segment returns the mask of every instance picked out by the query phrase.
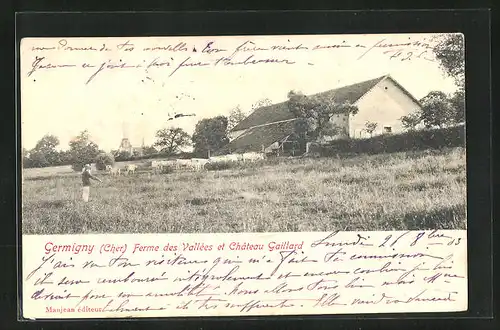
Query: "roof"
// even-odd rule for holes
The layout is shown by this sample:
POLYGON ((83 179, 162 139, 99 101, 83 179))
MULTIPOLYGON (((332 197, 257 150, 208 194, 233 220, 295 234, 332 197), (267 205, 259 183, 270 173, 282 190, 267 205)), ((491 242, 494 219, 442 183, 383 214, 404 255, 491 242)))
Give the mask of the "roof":
MULTIPOLYGON (((414 101, 418 104, 420 104, 413 96, 396 81, 388 75, 384 75, 384 76, 331 90, 315 94, 313 96, 318 96, 333 97, 336 102, 342 103, 347 101, 354 104, 357 101, 381 81, 387 78, 394 82, 406 94, 414 101)), ((253 112, 232 129, 232 131, 236 131, 250 128, 256 126, 296 118, 288 109, 287 102, 283 102, 268 106, 259 108, 253 112)))
POLYGON ((287 102, 283 102, 259 108, 258 108, 234 127, 231 131, 236 131, 260 125, 281 121, 293 119, 296 117, 288 110, 287 102))
POLYGON ((398 82, 394 79, 388 75, 387 78, 388 79, 389 79, 397 86, 411 99, 418 105, 421 107, 422 107, 422 105, 419 100, 414 97, 411 93, 398 82))
POLYGON ((268 147, 275 142, 282 140, 294 132, 295 124, 296 120, 288 120, 290 121, 279 122, 267 125, 250 128, 249 130, 229 143, 220 150, 220 153, 229 152, 234 153, 253 152, 251 151, 259 152, 262 150, 262 146, 268 147))

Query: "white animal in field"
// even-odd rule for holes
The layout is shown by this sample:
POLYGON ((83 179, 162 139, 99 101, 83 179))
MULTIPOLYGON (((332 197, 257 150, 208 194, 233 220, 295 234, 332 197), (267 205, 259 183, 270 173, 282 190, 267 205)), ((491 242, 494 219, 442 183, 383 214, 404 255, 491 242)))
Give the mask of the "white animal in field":
POLYGON ((175 166, 177 170, 184 169, 192 169, 193 167, 191 160, 192 159, 176 159, 176 164, 175 166))
POLYGON ((160 173, 162 171, 163 167, 163 165, 161 161, 152 161, 151 168, 152 166, 152 171, 155 173, 160 173))
POLYGON ((125 171, 127 175, 135 173, 136 169, 137 169, 137 165, 131 164, 130 164, 126 166, 125 171))
POLYGON ((234 162, 243 161, 242 155, 238 154, 230 154, 226 155, 222 155, 218 156, 210 157, 210 161, 213 162, 234 162))
POLYGON ((250 153, 246 153, 242 154, 243 161, 251 161, 264 160, 265 158, 265 157, 263 153, 249 152, 250 153))
POLYGON ((243 158, 241 154, 228 154, 230 155, 226 155, 227 160, 230 161, 236 162, 241 161, 243 161, 243 158))
POLYGON ((192 164, 192 169, 195 171, 200 171, 204 169, 204 165, 203 163, 195 162, 193 163, 192 164))
POLYGON ((213 156, 209 158, 209 161, 212 162, 222 162, 224 158, 220 156, 213 156))
POLYGON ((118 175, 119 176, 121 172, 120 168, 115 168, 110 165, 106 165, 106 170, 110 175, 114 176, 118 175))
POLYGON ((204 169, 206 164, 210 162, 210 160, 209 159, 197 158, 193 158, 191 159, 194 170, 199 171, 204 169))
POLYGON ((159 161, 152 161, 152 162, 151 166, 154 173, 161 173, 164 168, 169 166, 174 168, 176 167, 176 163, 175 161, 165 160, 161 160, 159 161))
POLYGON ((159 164, 161 164, 163 168, 164 167, 168 166, 175 167, 176 163, 176 161, 168 160, 163 160, 159 162, 161 163, 159 164))

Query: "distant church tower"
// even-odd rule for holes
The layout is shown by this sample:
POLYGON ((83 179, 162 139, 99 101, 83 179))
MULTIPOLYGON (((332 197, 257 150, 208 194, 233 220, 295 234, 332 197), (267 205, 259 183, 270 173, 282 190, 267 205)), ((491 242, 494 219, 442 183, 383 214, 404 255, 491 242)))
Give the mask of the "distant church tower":
POLYGON ((123 121, 122 128, 122 138, 121 143, 118 149, 118 152, 126 151, 132 154, 133 150, 132 144, 130 142, 129 137, 128 139, 129 134, 128 125, 124 122, 123 121))
POLYGON ((145 147, 144 138, 142 140, 142 145, 139 147, 133 147, 130 141, 129 136, 129 128, 128 123, 123 122, 122 127, 122 132, 123 136, 121 142, 121 143, 118 149, 118 153, 125 151, 129 153, 131 155, 139 156, 143 156, 143 152, 145 147))

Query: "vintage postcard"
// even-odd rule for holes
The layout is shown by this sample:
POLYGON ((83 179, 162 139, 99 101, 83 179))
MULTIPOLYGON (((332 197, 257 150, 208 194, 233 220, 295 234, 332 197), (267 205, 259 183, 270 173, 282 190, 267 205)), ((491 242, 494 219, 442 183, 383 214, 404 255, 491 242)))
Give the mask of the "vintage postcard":
POLYGON ((20 56, 22 160, 22 285, 21 316, 26 319, 296 315, 443 312, 464 311, 468 309, 464 52, 465 42, 462 34, 414 34, 133 37, 107 38, 22 38, 20 56))

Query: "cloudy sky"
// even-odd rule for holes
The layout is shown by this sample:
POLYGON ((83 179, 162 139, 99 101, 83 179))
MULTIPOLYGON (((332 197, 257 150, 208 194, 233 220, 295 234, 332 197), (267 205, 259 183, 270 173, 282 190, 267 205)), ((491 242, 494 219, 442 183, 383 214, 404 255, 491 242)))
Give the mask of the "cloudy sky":
POLYGON ((400 35, 333 35, 311 36, 168 37, 142 38, 77 38, 23 39, 21 46, 21 114, 23 147, 31 149, 44 134, 55 134, 60 140, 62 149, 66 149, 70 139, 83 130, 88 129, 94 141, 104 150, 117 149, 124 134, 136 145, 153 143, 156 130, 172 126, 181 127, 191 134, 197 121, 201 119, 226 114, 237 105, 248 112, 254 103, 265 97, 275 102, 285 101, 288 91, 294 89, 308 94, 320 92, 388 74, 398 81, 418 99, 433 90, 455 91, 453 80, 444 76, 432 54, 432 35, 422 34, 400 35), (175 113, 195 114, 196 116, 167 121, 175 113), (288 50, 280 49, 268 50, 273 46, 285 46, 288 50), (201 52, 209 42, 211 52, 201 52), (276 63, 255 63, 264 59, 276 63))

